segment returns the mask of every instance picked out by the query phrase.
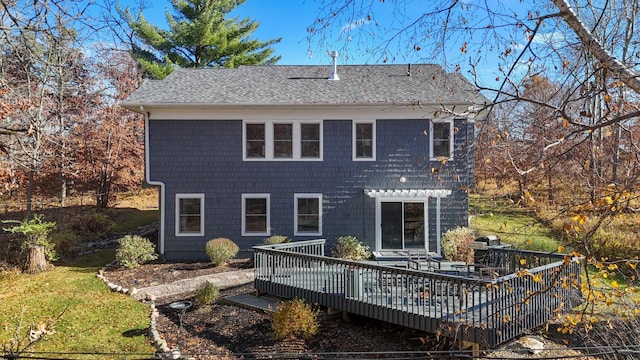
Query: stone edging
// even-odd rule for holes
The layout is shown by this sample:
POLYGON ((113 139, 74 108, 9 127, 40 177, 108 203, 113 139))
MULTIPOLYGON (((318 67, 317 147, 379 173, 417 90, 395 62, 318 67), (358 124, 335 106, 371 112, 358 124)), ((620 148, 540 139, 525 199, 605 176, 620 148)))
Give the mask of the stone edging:
POLYGON ((104 275, 107 267, 115 265, 115 261, 102 267, 95 276, 99 279, 102 280, 111 291, 126 294, 143 303, 149 305, 150 309, 150 317, 149 336, 156 349, 157 354, 163 359, 180 359, 181 355, 178 349, 170 349, 166 341, 161 336, 157 328, 157 319, 159 316, 159 312, 155 304, 156 296, 151 289, 162 289, 164 293, 169 292, 168 296, 175 295, 181 292, 176 291, 188 292, 194 290, 189 287, 200 285, 206 281, 222 289, 248 282, 253 280, 253 269, 233 272, 202 276, 192 279, 184 279, 173 282, 179 286, 167 289, 173 283, 139 289, 134 287, 130 288, 125 288, 117 284, 110 282, 104 275))
POLYGON ((179 359, 181 355, 177 349, 172 350, 168 346, 167 342, 161 336, 157 329, 157 318, 159 317, 159 313, 155 305, 155 296, 149 294, 143 299, 137 299, 138 291, 135 287, 129 289, 113 283, 108 280, 104 275, 107 267, 114 264, 113 262, 102 267, 95 276, 99 279, 102 280, 111 291, 117 292, 131 296, 148 305, 150 309, 150 318, 149 335, 150 339, 156 348, 156 352, 164 359, 179 359))

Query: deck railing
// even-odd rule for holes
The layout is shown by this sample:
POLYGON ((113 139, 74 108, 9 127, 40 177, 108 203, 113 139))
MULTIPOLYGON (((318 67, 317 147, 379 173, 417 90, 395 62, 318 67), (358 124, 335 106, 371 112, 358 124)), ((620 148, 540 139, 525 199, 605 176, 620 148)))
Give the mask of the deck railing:
POLYGON ((559 312, 573 306, 579 299, 579 263, 562 255, 503 249, 485 254, 482 264, 476 264, 447 274, 446 268, 430 271, 406 269, 369 262, 348 261, 324 256, 324 239, 255 247, 255 286, 257 291, 287 298, 301 298, 312 303, 428 332, 436 333, 462 340, 493 347, 549 320, 559 312), (472 266, 505 269, 509 274, 497 277, 490 275, 481 278, 472 266))

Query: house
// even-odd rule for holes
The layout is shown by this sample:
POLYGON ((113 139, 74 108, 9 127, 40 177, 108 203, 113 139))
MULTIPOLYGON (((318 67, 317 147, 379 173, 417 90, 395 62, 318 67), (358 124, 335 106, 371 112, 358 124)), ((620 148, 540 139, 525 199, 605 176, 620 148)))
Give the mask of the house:
POLYGON ((295 240, 326 238, 329 244, 341 235, 354 235, 380 255, 389 250, 425 249, 434 254, 440 254, 440 235, 449 229, 468 224, 468 190, 473 184, 474 110, 487 101, 459 73, 447 73, 436 64, 336 66, 335 59, 333 66, 242 66, 236 69, 177 69, 162 81, 147 81, 122 104, 125 108, 145 114, 146 175, 148 183, 160 186, 160 226, 158 250, 168 260, 206 258, 204 248, 207 240, 218 237, 229 237, 246 253, 272 235, 286 235, 295 240))

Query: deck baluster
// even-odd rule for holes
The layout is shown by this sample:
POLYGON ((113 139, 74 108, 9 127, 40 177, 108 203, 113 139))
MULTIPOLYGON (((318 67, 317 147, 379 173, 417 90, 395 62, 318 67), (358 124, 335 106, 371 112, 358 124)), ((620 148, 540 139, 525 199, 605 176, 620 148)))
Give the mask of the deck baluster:
MULTIPOLYGON (((491 278, 459 276, 422 269, 399 268, 370 263, 344 260, 324 256, 324 239, 255 247, 255 286, 258 293, 269 293, 279 296, 304 298, 324 306, 430 332, 442 331, 443 335, 486 345, 491 347, 517 336, 528 329, 543 323, 555 315, 554 310, 563 302, 568 310, 580 299, 579 281, 580 266, 576 260, 565 265, 563 255, 538 253, 522 250, 496 249, 485 256, 484 267, 496 269, 497 275, 491 278), (523 276, 514 274, 521 269, 527 269, 528 274, 523 276), (534 275, 543 281, 533 281, 534 275), (523 301, 529 295, 528 302, 523 301)), ((473 264, 474 273, 482 268, 481 264, 473 264)))

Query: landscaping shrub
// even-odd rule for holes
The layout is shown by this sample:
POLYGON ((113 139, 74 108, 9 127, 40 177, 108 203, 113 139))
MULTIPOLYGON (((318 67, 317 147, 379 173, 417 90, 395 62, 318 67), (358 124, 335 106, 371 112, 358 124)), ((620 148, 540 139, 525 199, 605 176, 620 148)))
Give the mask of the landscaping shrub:
POLYGON ((274 333, 274 339, 279 340, 294 339, 299 338, 308 339, 314 336, 318 331, 319 326, 318 319, 318 312, 314 310, 310 304, 308 304, 301 299, 294 299, 279 303, 277 310, 272 315, 272 326, 274 333))
POLYGON ((287 243, 291 241, 287 236, 279 235, 274 235, 264 240, 264 245, 274 245, 278 244, 287 243))
POLYGON ((110 217, 106 214, 98 212, 85 212, 74 216, 69 220, 69 225, 80 241, 93 241, 101 238, 111 233, 114 223, 110 217))
POLYGON ((441 248, 443 257, 449 261, 463 261, 467 263, 473 263, 474 250, 468 246, 477 238, 477 233, 472 229, 464 227, 457 227, 450 230, 443 234, 441 240, 441 248))
POLYGON ((332 250, 332 255, 337 258, 359 261, 369 259, 372 255, 369 247, 361 243, 356 237, 352 236, 342 236, 337 239, 337 243, 332 250))
POLYGON ((232 258, 236 256, 239 251, 239 247, 231 240, 227 238, 218 238, 210 240, 206 243, 206 253, 216 267, 217 266, 222 265, 232 258))
POLYGON ((209 282, 207 282, 200 287, 199 287, 196 293, 195 297, 198 302, 202 304, 210 304, 214 303, 217 299, 219 295, 219 291, 218 287, 213 284, 209 282))
POLYGON ((157 259, 157 255, 155 252, 155 246, 151 241, 146 238, 141 237, 137 235, 127 235, 117 240, 119 245, 116 251, 116 259, 120 265, 129 268, 134 268, 139 266, 140 264, 157 259))
POLYGON ((69 259, 73 258, 79 254, 81 250, 81 241, 72 229, 62 226, 53 231, 50 236, 50 240, 55 246, 56 251, 60 258, 69 259))

